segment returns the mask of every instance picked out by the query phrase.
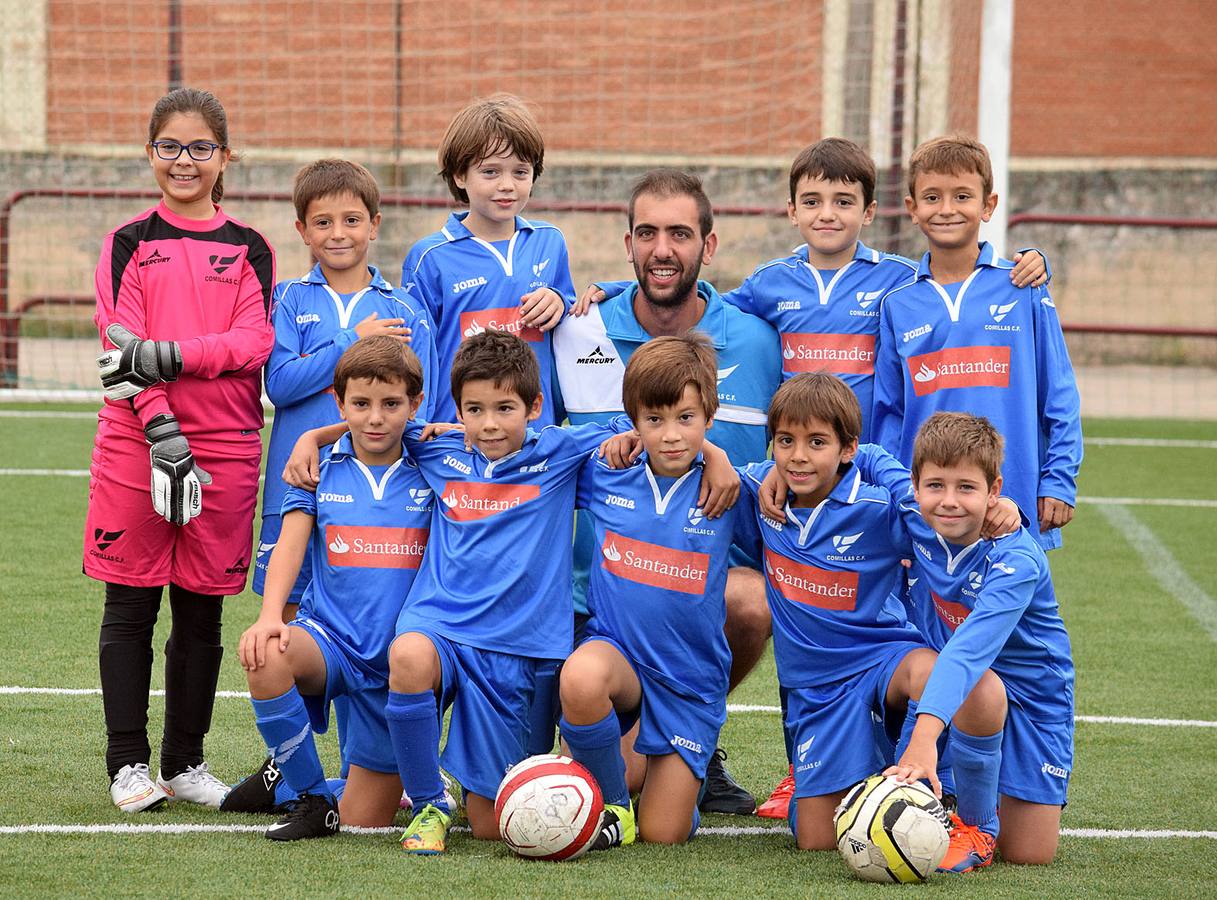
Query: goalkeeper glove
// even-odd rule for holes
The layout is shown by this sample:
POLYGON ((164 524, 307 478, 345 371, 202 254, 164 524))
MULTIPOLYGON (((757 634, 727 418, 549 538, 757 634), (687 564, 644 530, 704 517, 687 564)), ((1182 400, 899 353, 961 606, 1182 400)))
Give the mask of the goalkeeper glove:
POLYGON ((152 502, 156 512, 173 525, 183 526, 202 513, 202 484, 211 484, 212 476, 196 464, 175 417, 166 413, 154 417, 145 429, 145 435, 150 445, 152 502))
POLYGON ((156 383, 176 380, 182 368, 181 352, 177 342, 141 340, 121 324, 111 324, 105 334, 117 348, 97 356, 97 364, 106 398, 113 401, 128 399, 156 383))

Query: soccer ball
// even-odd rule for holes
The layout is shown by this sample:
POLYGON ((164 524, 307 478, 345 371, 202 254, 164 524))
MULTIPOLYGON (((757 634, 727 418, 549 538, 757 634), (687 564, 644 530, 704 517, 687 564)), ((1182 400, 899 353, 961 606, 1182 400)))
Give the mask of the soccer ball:
POLYGON ((574 759, 552 754, 532 756, 509 769, 499 787, 495 801, 495 813, 502 839, 512 851, 523 857, 548 860, 572 860, 588 850, 599 833, 604 806, 600 788, 588 770, 574 759))
POLYGON ((838 847, 847 864, 856 875, 867 881, 908 883, 923 882, 933 874, 948 849, 950 818, 939 801, 928 788, 919 783, 901 784, 893 777, 876 774, 850 788, 835 812, 834 823, 838 847))

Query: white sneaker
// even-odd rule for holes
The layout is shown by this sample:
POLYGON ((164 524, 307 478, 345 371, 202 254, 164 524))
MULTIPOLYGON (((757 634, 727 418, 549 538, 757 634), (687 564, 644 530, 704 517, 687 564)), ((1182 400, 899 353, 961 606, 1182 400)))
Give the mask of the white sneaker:
POLYGON ((114 777, 110 789, 112 800, 120 811, 131 813, 154 809, 164 804, 168 798, 166 792, 156 783, 151 780, 148 765, 144 764, 125 765, 114 777))
POLYGON ((210 773, 208 765, 204 760, 196 767, 188 767, 183 773, 166 780, 158 773, 157 785, 167 796, 170 802, 186 801, 217 809, 230 789, 229 785, 210 773))

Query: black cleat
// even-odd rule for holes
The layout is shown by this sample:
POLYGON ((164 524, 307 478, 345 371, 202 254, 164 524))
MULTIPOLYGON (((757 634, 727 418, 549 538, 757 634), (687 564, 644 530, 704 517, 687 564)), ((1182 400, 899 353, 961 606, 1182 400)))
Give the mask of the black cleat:
POLYGON ((594 852, 634 843, 636 838, 636 826, 632 804, 628 807, 605 805, 600 831, 589 849, 594 852))
POLYGON ((274 764, 273 757, 268 757, 258 771, 246 777, 231 789, 220 804, 219 810, 227 812, 273 814, 277 811, 275 803, 276 788, 282 777, 280 769, 274 764))
POLYGON ((330 795, 309 794, 305 793, 300 795, 287 814, 265 832, 267 839, 282 841, 289 841, 330 836, 339 832, 339 815, 333 799, 330 795))
POLYGON ((715 813, 746 816, 754 814, 756 807, 755 798, 736 782, 724 765, 727 755, 723 748, 716 748, 708 765, 703 791, 697 808, 703 813, 715 813))

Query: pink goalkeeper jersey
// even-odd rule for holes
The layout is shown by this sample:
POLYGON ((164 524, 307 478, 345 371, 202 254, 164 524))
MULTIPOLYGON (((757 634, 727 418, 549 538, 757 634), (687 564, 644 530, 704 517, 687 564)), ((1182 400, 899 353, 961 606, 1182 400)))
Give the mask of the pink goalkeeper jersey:
POLYGON ((258 433, 262 426, 261 371, 274 342, 269 308, 275 279, 273 250, 259 232, 229 217, 218 207, 210 220, 189 220, 170 211, 163 202, 113 231, 105 240, 95 275, 97 306, 95 318, 105 350, 113 347, 104 334, 110 323, 121 323, 142 339, 178 341, 184 365, 178 381, 153 386, 127 401, 106 402, 99 416, 121 427, 140 431, 156 414, 173 413, 189 440, 230 442, 260 453, 258 433))

